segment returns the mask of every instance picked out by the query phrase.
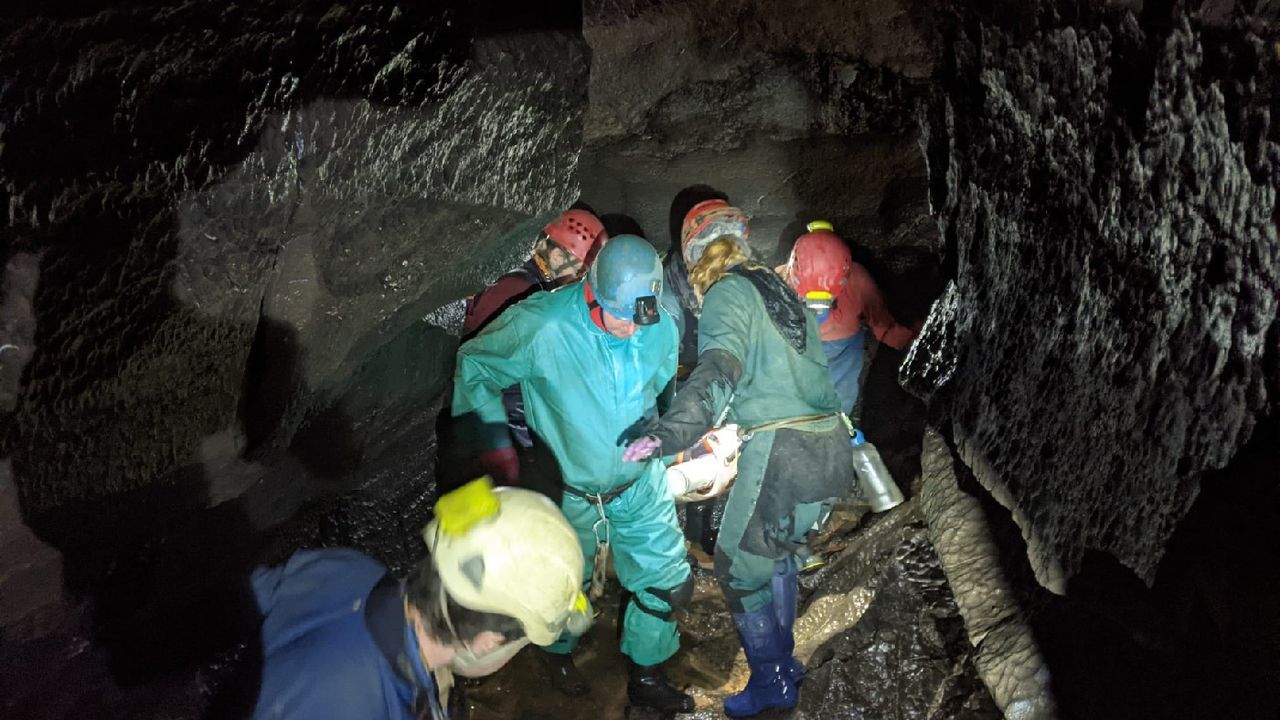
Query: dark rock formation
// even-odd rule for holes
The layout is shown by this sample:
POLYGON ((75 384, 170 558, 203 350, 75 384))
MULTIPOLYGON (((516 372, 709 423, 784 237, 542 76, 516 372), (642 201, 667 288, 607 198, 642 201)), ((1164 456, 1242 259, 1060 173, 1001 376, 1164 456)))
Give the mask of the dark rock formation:
POLYGON ((660 248, 668 247, 668 207, 679 189, 705 183, 726 193, 752 217, 752 243, 760 259, 782 260, 806 221, 821 217, 832 220, 863 260, 882 262, 896 271, 936 263, 937 231, 928 217, 924 164, 917 145, 915 108, 926 87, 935 54, 910 3, 807 0, 744 3, 702 0, 678 3, 586 2, 583 32, 593 51, 583 164, 584 197, 596 205, 619 209, 636 218, 660 248))
POLYGON ((1177 6, 1146 3, 1140 14, 1121 8, 1045 3, 1003 12, 949 11, 939 98, 927 116, 931 191, 955 277, 904 370, 903 382, 934 402, 934 410, 952 431, 961 457, 1021 527, 1038 581, 1060 593, 1090 548, 1110 553, 1150 583, 1175 526, 1194 500, 1202 472, 1224 466, 1249 437, 1258 416, 1274 403, 1280 251, 1273 220, 1280 159, 1268 114, 1275 104, 1275 28, 1234 11, 1218 25, 1189 16, 1177 6))
POLYGON ((864 527, 840 554, 810 582, 819 588, 805 603, 805 615, 796 627, 805 629, 812 615, 823 615, 822 605, 849 613, 855 612, 854 596, 863 594, 871 599, 849 627, 818 646, 808 661, 808 675, 794 717, 813 718, 997 718, 1002 716, 975 673, 973 649, 965 636, 965 628, 938 557, 928 539, 925 524, 915 499, 864 527))
POLYGON ((0 493, 31 530, 17 546, 45 547, 27 560, 5 553, 0 569, 0 596, 23 598, 2 608, 6 635, 0 661, 7 669, 0 713, 12 717, 199 715, 229 667, 211 660, 247 654, 234 644, 251 612, 244 578, 250 563, 309 544, 353 544, 401 569, 421 553, 417 532, 427 515, 434 453, 432 419, 452 363, 451 304, 514 264, 527 251, 538 216, 574 201, 588 61, 576 3, 498 14, 490 4, 400 4, 137 2, 106 10, 97 3, 17 3, 0 17, 0 204, 7 208, 0 327, 0 433, 8 469, 0 493), (14 563, 36 563, 49 578, 63 572, 67 596, 36 596, 14 563), (67 687, 83 687, 85 695, 47 702, 67 687))

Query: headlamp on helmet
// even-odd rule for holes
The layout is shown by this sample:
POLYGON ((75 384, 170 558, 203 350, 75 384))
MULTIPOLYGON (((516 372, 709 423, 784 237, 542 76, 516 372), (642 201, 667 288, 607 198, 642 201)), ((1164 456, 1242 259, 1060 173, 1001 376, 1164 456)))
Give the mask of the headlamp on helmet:
POLYGON ((660 259, 649 242, 635 235, 619 235, 608 242, 601 250, 589 272, 587 281, 599 306, 615 318, 628 319, 641 326, 659 323, 658 299, 662 290, 662 268, 660 259))
POLYGON ((805 233, 797 241, 792 250, 788 272, 790 283, 806 305, 820 316, 831 310, 837 296, 845 286, 852 264, 851 253, 841 238, 834 233, 832 223, 822 220, 816 220, 807 224, 805 233))
POLYGON ((807 293, 804 299, 805 303, 808 308, 817 312, 823 312, 831 309, 834 302, 834 297, 830 292, 815 290, 807 293))
POLYGON ((636 299, 633 320, 636 325, 643 326, 652 325, 659 322, 658 304, 657 295, 661 287, 660 282, 654 281, 650 286, 654 294, 641 296, 636 299))

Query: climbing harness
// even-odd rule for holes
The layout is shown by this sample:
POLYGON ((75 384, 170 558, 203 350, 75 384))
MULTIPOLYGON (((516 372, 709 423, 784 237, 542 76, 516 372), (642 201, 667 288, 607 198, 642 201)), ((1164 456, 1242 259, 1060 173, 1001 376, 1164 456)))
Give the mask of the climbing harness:
POLYGON ((567 485, 563 487, 567 493, 586 500, 596 508, 599 518, 592 524, 592 531, 596 541, 596 549, 588 597, 593 603, 603 596, 605 587, 610 549, 610 523, 605 510, 605 506, 622 495, 639 479, 637 478, 604 493, 589 493, 567 485))
POLYGON ((603 596, 606 580, 608 557, 610 550, 610 524, 604 509, 604 499, 599 494, 595 498, 599 517, 591 528, 596 540, 596 552, 594 558, 589 597, 593 601, 597 601, 603 596), (600 531, 602 524, 604 529, 603 538, 600 531))

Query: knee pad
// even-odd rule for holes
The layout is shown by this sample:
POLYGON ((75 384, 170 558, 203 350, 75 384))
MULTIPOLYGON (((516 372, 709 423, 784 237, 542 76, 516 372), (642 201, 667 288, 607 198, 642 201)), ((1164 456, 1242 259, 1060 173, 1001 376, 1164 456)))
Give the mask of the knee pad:
POLYGON ((692 574, 688 574, 681 583, 672 588, 665 589, 650 587, 644 591, 663 601, 668 605, 669 609, 664 611, 650 607, 643 602, 639 595, 631 595, 631 603, 640 610, 663 620, 671 620, 676 613, 688 605, 694 592, 694 580, 692 574))
POLYGON ((673 612, 685 608, 689 603, 691 599, 695 588, 693 575, 689 573, 682 582, 670 591, 668 596, 662 599, 667 601, 673 612))

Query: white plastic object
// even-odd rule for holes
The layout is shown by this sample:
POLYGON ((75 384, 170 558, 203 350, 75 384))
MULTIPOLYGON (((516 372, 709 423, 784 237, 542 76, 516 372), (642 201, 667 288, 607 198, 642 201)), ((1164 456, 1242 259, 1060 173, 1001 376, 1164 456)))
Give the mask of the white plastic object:
POLYGON ((700 457, 667 467, 665 474, 668 489, 676 502, 681 503, 700 501, 721 495, 729 489, 737 474, 737 465, 741 443, 737 424, 730 424, 709 432, 699 441, 712 451, 700 457))

